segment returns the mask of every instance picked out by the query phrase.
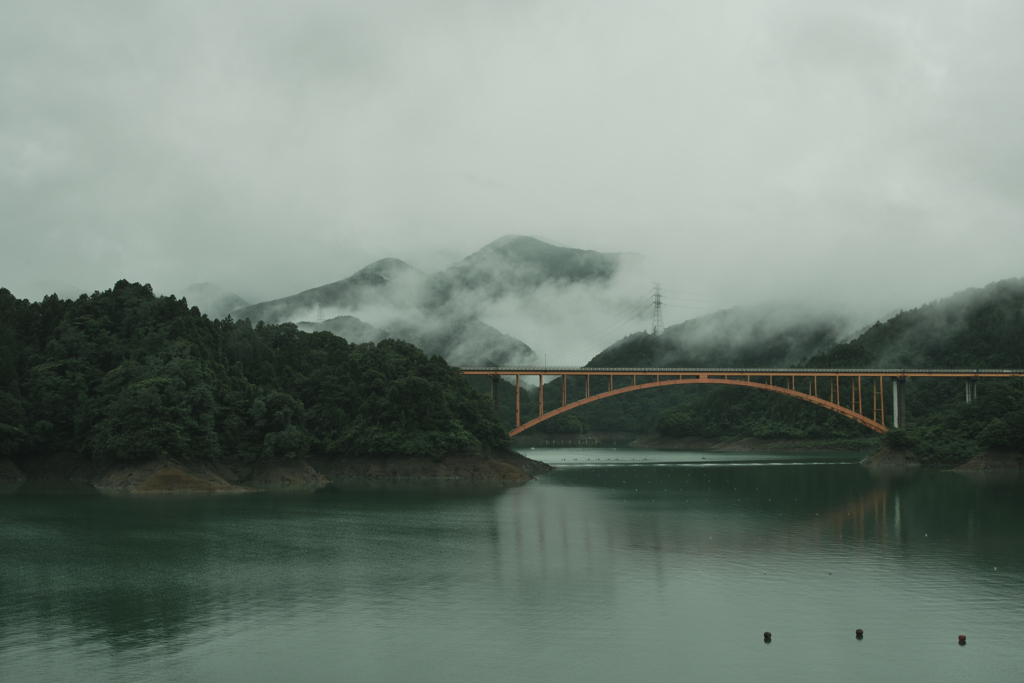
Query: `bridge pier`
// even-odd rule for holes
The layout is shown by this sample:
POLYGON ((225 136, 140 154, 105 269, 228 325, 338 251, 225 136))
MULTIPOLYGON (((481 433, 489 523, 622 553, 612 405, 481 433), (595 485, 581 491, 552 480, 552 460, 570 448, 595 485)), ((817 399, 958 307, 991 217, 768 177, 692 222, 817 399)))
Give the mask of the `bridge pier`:
POLYGON ((965 380, 965 385, 966 403, 973 403, 977 398, 977 378, 969 378, 965 380))
POLYGON ((502 375, 494 374, 490 376, 492 382, 491 393, 492 395, 493 407, 495 415, 498 415, 499 405, 499 383, 502 375))
POLYGON ((492 401, 495 414, 499 409, 499 382, 503 376, 516 375, 515 414, 515 427, 509 435, 515 435, 551 417, 594 401, 634 391, 659 388, 671 385, 697 385, 714 384, 751 387, 787 395, 813 403, 851 419, 879 433, 886 432, 884 382, 889 379, 893 383, 892 428, 906 428, 906 381, 908 377, 958 378, 964 380, 966 400, 970 403, 977 401, 977 381, 982 378, 1024 378, 1024 372, 1004 369, 945 370, 925 369, 805 369, 798 371, 791 368, 657 368, 482 367, 462 369, 463 374, 489 377, 492 381, 492 401), (538 376, 539 407, 536 417, 523 422, 521 399, 521 381, 523 376, 538 376), (563 401, 560 407, 545 412, 543 391, 545 375, 562 376, 563 401), (872 418, 863 414, 862 381, 864 376, 874 377, 873 410, 872 418), (566 385, 569 376, 585 378, 584 396, 570 403, 566 385), (848 378, 852 385, 851 406, 847 407, 840 403, 840 382, 848 378), (607 391, 592 392, 592 379, 608 376, 609 386, 607 391), (818 396, 820 378, 829 381, 830 389, 828 398, 818 396), (808 380, 806 393, 796 388, 796 377, 808 380), (633 378, 617 387, 614 383, 615 376, 633 378), (775 377, 791 381, 775 383, 775 377), (649 381, 640 382, 641 376, 649 381))
POLYGON ((899 429, 906 429, 906 410, 905 406, 906 384, 906 377, 897 377, 893 379, 893 427, 899 429))

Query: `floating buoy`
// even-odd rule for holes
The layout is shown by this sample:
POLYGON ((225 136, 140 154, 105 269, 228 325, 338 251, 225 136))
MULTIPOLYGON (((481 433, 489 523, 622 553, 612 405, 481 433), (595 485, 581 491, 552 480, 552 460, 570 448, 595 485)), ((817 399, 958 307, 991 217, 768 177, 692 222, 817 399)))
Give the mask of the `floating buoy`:
POLYGON ((958 636, 959 644, 961 645, 965 645, 966 643, 966 635, 962 634, 958 636))
POLYGON ((858 639, 862 639, 863 637, 863 630, 858 628, 855 632, 857 640, 858 639))
POLYGON ((767 643, 771 642, 771 632, 767 631, 765 632, 764 633, 764 641, 767 643))

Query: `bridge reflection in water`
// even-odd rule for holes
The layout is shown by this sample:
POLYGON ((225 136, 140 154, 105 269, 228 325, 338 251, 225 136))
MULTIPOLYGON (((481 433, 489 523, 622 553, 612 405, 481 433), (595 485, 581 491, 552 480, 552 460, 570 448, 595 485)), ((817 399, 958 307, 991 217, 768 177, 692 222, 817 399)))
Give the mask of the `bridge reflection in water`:
MULTIPOLYGON (((884 553, 889 545, 900 546, 899 488, 909 483, 880 480, 850 462, 797 462, 744 462, 724 457, 715 464, 624 462, 585 466, 560 464, 556 475, 546 475, 544 484, 512 490, 500 500, 497 540, 503 560, 501 570, 524 582, 551 575, 599 583, 606 573, 616 572, 616 564, 640 556, 655 574, 682 564, 705 569, 717 564, 750 563, 752 557, 777 569, 781 558, 841 551, 844 546, 884 553)), ((586 452, 579 449, 564 449, 574 453, 586 452)))
POLYGON ((749 387, 790 396, 815 404, 851 419, 879 433, 884 433, 889 427, 902 428, 906 426, 905 396, 907 378, 964 378, 966 402, 976 400, 978 379, 1024 377, 1021 371, 990 369, 829 369, 699 368, 472 367, 462 369, 462 374, 488 376, 492 381, 492 398, 497 413, 499 381, 506 376, 515 376, 515 427, 509 434, 514 436, 554 416, 594 401, 634 391, 689 384, 714 384, 749 387), (524 376, 539 379, 539 407, 537 417, 523 423, 521 408, 521 381, 524 376), (561 377, 561 407, 544 411, 544 377, 561 377), (583 386, 583 398, 568 401, 568 380, 575 377, 583 386), (891 421, 886 424, 886 383, 891 386, 891 421), (869 417, 865 410, 863 396, 866 382, 871 394, 869 417))
MULTIPOLYGON (((616 565, 636 561, 656 577, 665 571, 734 568, 781 571, 793 557, 817 566, 823 577, 843 564, 867 562, 872 569, 904 555, 908 546, 928 545, 928 531, 940 545, 930 549, 947 553, 950 547, 972 546, 981 555, 1020 555, 1020 548, 1008 548, 1002 530, 1013 525, 1008 518, 988 528, 992 538, 976 538, 974 517, 991 520, 1019 487, 1012 482, 975 481, 952 473, 877 473, 858 466, 854 454, 755 455, 715 453, 713 461, 661 462, 626 458, 583 465, 571 462, 572 457, 601 451, 597 449, 538 449, 527 453, 555 463, 559 468, 529 486, 510 490, 498 502, 496 542, 500 551, 502 574, 528 583, 561 576, 589 597, 600 582, 623 568, 616 565)), ((949 557, 972 568, 985 563, 969 552, 949 557)))

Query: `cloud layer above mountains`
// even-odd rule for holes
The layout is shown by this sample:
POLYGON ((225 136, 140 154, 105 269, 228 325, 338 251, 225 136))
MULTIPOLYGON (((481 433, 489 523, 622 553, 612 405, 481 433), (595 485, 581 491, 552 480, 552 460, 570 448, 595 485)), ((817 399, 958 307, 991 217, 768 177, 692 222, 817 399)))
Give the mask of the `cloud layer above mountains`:
MULTIPOLYGON (((179 291, 192 282, 214 282, 250 301, 266 301, 344 278, 376 259, 394 256, 426 272, 436 272, 506 233, 531 234, 573 247, 645 255, 642 296, 652 280, 729 305, 800 296, 883 312, 1021 273, 1019 254, 1024 253, 1024 80, 1023 5, 1005 0, 982 3, 911 0, 824 3, 807 0, 636 1, 300 0, 283 4, 218 0, 51 2, 6 1, 0 8, 0 271, 15 295, 34 296, 34 289, 106 288, 119 278, 151 282, 158 291, 179 291)), ((695 313, 681 308, 665 322, 677 322, 695 313)))

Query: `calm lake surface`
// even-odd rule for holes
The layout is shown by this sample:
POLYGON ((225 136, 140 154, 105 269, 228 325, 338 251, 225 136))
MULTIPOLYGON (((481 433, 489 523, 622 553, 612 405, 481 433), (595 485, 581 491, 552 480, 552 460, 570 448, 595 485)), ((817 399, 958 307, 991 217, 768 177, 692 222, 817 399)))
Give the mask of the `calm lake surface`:
POLYGON ((560 468, 523 487, 416 484, 345 485, 314 492, 208 496, 111 496, 77 488, 29 485, 0 494, 0 681, 662 681, 1022 681, 1024 674, 1024 485, 1018 477, 975 477, 932 471, 882 476, 864 470, 853 454, 737 455, 590 449, 536 449, 523 452, 560 468))

